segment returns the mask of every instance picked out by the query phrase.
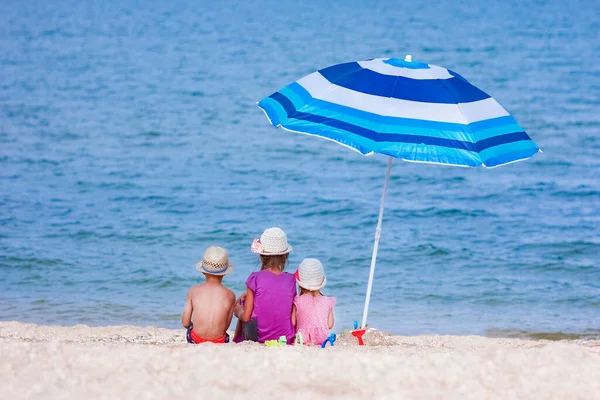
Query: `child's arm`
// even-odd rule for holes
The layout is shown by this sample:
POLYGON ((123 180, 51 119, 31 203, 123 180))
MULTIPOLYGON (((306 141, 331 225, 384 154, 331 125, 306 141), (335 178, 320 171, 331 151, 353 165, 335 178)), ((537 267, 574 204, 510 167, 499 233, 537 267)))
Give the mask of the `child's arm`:
POLYGON ((230 297, 232 302, 231 305, 229 315, 228 317, 226 326, 229 327, 231 323, 233 316, 234 308, 236 304, 236 300, 235 293, 232 291, 230 291, 230 297))
POLYGON ((254 304, 254 294, 252 290, 248 288, 246 292, 246 296, 245 297, 243 306, 238 302, 234 308, 234 312, 237 318, 244 322, 248 322, 251 318, 254 304))
POLYGON ((186 300, 183 313, 182 315, 182 319, 181 319, 183 327, 187 329, 190 326, 193 307, 191 299, 190 292, 188 292, 186 296, 186 300))
POLYGON ((296 326, 297 321, 296 318, 296 307, 294 303, 292 307, 291 321, 294 326, 296 326))
POLYGON ((328 318, 328 325, 329 329, 332 329, 334 325, 334 319, 333 308, 332 308, 329 313, 328 318))

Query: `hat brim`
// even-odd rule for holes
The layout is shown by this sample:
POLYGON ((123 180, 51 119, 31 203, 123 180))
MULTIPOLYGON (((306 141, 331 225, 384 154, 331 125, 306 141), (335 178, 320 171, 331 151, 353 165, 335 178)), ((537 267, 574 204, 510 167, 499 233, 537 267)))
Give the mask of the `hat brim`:
POLYGON ((290 253, 292 250, 293 249, 292 246, 288 245, 288 247, 285 251, 279 252, 266 252, 262 251, 257 253, 257 254, 264 255, 282 255, 290 253))
POLYGON ((224 269, 220 270, 215 270, 217 271, 207 269, 204 265, 202 261, 196 265, 196 269, 200 272, 210 275, 221 276, 223 276, 227 275, 233 271, 234 267, 231 261, 228 261, 227 265, 224 269))
POLYGON ((313 286, 305 283, 298 279, 296 279, 297 282, 300 287, 305 289, 307 290, 314 291, 322 289, 326 284, 327 283, 327 279, 328 278, 324 277, 322 283, 319 285, 313 286))

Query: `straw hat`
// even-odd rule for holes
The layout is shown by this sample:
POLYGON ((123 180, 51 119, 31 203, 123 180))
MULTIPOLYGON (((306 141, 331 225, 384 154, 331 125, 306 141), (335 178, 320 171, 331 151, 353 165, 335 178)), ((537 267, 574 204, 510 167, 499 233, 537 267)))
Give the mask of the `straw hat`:
POLYGON ((276 226, 265 230, 259 239, 255 239, 252 244, 251 247, 252 252, 264 255, 281 255, 286 254, 292 251, 292 246, 288 245, 287 237, 284 231, 276 226))
POLYGON ((326 285, 327 281, 322 263, 318 259, 310 258, 305 258, 300 264, 295 276, 299 286, 305 289, 313 291, 320 290, 326 285))
POLYGON ((216 246, 210 246, 205 252, 201 261, 196 264, 196 269, 201 272, 212 275, 223 276, 229 274, 233 269, 233 265, 229 259, 227 252, 224 248, 216 246))

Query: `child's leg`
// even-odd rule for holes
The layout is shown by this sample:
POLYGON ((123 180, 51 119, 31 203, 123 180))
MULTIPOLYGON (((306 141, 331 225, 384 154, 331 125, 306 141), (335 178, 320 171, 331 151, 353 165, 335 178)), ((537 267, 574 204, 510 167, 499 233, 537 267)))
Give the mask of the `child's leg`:
POLYGON ((253 319, 245 323, 244 323, 239 320, 237 321, 233 342, 237 343, 241 342, 245 340, 258 341, 258 337, 257 326, 256 320, 253 319))
POLYGON ((251 320, 243 324, 242 330, 243 332, 243 336, 245 340, 258 341, 258 338, 257 323, 255 319, 251 319, 251 320))
POLYGON ((242 322, 239 320, 238 319, 236 326, 233 341, 234 343, 238 343, 243 341, 244 339, 242 333, 242 322))

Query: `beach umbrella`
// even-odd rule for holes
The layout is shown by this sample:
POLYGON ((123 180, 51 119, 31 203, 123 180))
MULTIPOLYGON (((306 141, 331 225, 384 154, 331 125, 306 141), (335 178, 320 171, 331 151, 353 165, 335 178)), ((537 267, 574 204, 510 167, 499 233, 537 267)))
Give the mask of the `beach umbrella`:
POLYGON ((288 85, 260 101, 258 105, 265 113, 271 124, 289 131, 321 137, 338 143, 366 155, 377 153, 389 156, 377 224, 361 327, 366 325, 384 209, 393 157, 407 161, 471 167, 482 166, 489 168, 504 165, 529 158, 540 150, 523 129, 497 101, 455 72, 442 67, 414 61, 409 54, 405 59, 383 58, 337 64, 310 74, 288 85))

